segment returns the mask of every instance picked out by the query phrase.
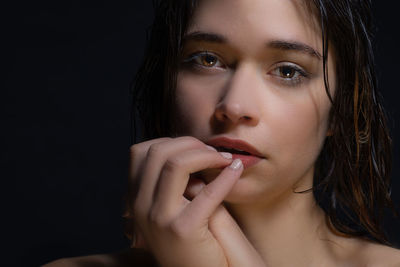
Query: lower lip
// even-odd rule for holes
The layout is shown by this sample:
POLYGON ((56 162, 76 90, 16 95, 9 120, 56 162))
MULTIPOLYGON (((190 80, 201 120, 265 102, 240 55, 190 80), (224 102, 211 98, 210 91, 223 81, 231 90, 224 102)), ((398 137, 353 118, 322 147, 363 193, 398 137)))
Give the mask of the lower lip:
POLYGON ((248 168, 253 165, 254 165, 259 162, 262 158, 250 155, 236 154, 232 154, 232 156, 233 160, 238 159, 240 159, 242 161, 244 168, 244 169, 248 168))

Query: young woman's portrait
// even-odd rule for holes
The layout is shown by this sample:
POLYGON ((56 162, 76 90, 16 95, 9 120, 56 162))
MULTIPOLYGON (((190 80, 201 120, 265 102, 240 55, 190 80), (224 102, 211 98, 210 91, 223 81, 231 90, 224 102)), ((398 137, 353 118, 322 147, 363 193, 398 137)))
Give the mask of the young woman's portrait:
MULTIPOLYGON (((392 130, 393 120, 383 104, 389 101, 382 96, 384 82, 379 81, 380 71, 374 56, 385 53, 374 50, 377 25, 373 16, 373 4, 368 0, 159 0, 153 3, 154 15, 131 87, 132 141, 126 148, 127 173, 123 190, 120 194, 124 236, 130 241, 122 252, 107 251, 73 255, 64 255, 42 263, 49 267, 66 266, 111 266, 214 267, 353 266, 400 266, 399 229, 395 230, 398 193, 393 187, 398 179, 391 170, 395 164, 393 143, 397 142, 392 130)), ((385 90, 397 90, 394 86, 385 90)), ((137 38, 146 39, 146 34, 137 38)))

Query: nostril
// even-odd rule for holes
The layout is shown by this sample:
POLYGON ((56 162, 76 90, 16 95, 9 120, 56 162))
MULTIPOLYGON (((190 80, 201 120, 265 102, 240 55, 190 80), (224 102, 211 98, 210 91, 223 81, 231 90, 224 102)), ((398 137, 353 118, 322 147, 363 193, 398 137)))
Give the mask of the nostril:
POLYGON ((249 123, 256 124, 258 121, 257 112, 252 110, 248 107, 244 105, 238 104, 232 104, 232 102, 229 106, 225 103, 221 103, 216 107, 214 115, 217 120, 221 122, 227 122, 229 121, 233 123, 249 123))

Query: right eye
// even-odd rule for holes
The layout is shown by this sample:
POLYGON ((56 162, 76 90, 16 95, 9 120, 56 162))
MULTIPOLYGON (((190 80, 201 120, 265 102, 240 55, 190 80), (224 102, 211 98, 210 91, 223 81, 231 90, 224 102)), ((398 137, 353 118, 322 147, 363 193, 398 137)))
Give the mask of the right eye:
POLYGON ((190 64, 205 68, 222 68, 225 66, 224 65, 216 55, 212 53, 206 52, 198 52, 200 53, 195 53, 191 55, 186 59, 183 62, 186 64, 190 64))

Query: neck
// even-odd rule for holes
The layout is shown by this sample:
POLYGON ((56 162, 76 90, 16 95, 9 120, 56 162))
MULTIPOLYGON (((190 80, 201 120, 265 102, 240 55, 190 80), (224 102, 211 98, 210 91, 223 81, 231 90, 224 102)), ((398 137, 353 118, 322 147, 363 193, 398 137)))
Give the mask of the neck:
POLYGON ((316 263, 316 255, 327 256, 327 241, 330 231, 326 225, 324 212, 316 203, 312 192, 300 194, 289 192, 287 196, 272 204, 267 205, 257 205, 253 203, 239 204, 228 204, 228 208, 249 240, 261 254, 268 266, 311 266, 316 263))

